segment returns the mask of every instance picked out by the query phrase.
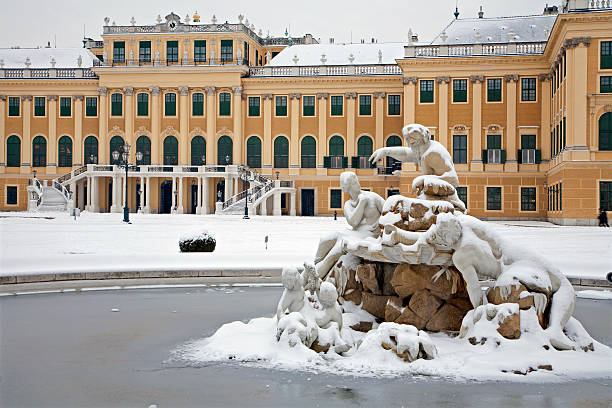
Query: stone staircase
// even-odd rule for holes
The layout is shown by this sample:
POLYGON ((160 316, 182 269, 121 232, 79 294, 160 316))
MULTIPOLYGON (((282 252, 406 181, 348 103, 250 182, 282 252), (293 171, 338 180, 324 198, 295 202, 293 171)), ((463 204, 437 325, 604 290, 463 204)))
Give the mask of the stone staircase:
POLYGON ((67 211, 69 201, 71 194, 63 185, 54 180, 53 181, 41 180, 33 178, 27 188, 29 194, 28 207, 28 211, 67 211))

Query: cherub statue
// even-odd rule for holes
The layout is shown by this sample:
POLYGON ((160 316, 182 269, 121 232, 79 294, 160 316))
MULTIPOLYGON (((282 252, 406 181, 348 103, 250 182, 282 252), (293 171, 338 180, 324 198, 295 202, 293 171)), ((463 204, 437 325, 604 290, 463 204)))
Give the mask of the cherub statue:
POLYGON ((416 193, 418 198, 424 199, 445 200, 451 202, 459 211, 465 211, 465 205, 458 197, 455 189, 459 183, 450 154, 444 146, 435 140, 431 140, 431 134, 427 128, 418 124, 406 125, 402 130, 403 137, 409 147, 385 147, 378 149, 371 155, 370 160, 376 162, 388 156, 403 162, 412 162, 422 167, 424 175, 415 178, 412 185, 413 193, 416 193))
POLYGON ((285 288, 277 306, 277 319, 279 322, 287 309, 289 313, 298 312, 304 307, 304 290, 302 277, 297 268, 283 268, 282 275, 282 283, 285 288))
MULTIPOLYGON (((316 323, 319 328, 324 330, 318 330, 319 336, 323 336, 325 329, 331 329, 327 333, 326 339, 333 348, 335 352, 339 354, 348 351, 351 347, 342 338, 340 333, 342 329, 342 313, 337 302, 338 298, 338 294, 335 286, 330 282, 322 282, 320 290, 319 301, 323 309, 316 318, 316 323), (337 325, 337 331, 331 324, 335 322, 337 325)), ((320 337, 318 341, 322 341, 320 337)))
POLYGON ((354 172, 343 172, 340 176, 340 184, 342 191, 348 192, 350 196, 350 200, 346 201, 344 205, 344 213, 346 221, 357 234, 346 232, 337 232, 321 238, 315 258, 315 264, 318 276, 324 279, 338 260, 344 253, 343 246, 343 240, 349 237, 349 235, 356 235, 356 238, 363 237, 378 237, 380 232, 379 226, 379 219, 383 209, 384 201, 378 194, 367 191, 362 191, 357 176, 354 172))
POLYGON ((496 279, 502 297, 507 298, 511 290, 510 285, 520 283, 533 291, 535 307, 538 312, 542 312, 546 307, 547 296, 541 292, 552 293, 548 326, 546 330, 549 334, 551 343, 557 349, 573 349, 572 343, 562 331, 572 315, 575 304, 575 294, 573 288, 565 276, 551 265, 545 263, 534 254, 530 254, 527 250, 514 248, 505 245, 502 253, 502 243, 482 222, 472 217, 463 215, 439 214, 435 225, 428 230, 427 241, 431 244, 454 250, 452 262, 464 278, 471 303, 475 308, 481 304, 481 288, 478 275, 485 276, 496 279))

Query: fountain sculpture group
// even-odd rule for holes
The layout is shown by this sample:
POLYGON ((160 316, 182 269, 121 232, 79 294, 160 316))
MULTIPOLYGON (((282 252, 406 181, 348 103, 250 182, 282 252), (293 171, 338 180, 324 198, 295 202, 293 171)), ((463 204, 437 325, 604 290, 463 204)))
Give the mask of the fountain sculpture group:
POLYGON ((466 214, 465 204, 457 197, 458 178, 449 153, 440 143, 431 139, 428 128, 415 124, 404 127, 403 134, 407 147, 385 147, 374 152, 370 160, 377 161, 387 157, 417 164, 424 174, 414 179, 412 188, 417 197, 392 196, 385 201, 375 193, 361 190, 357 175, 351 172, 341 173, 340 180, 342 190, 351 196, 344 206, 344 214, 350 229, 321 238, 314 263, 305 263, 303 268, 284 268, 282 275, 284 290, 277 309, 277 340, 293 347, 300 344, 319 352, 349 355, 374 342, 408 362, 421 358, 435 359, 439 353, 427 332, 445 331, 477 346, 500 338, 518 339, 535 324, 541 332, 544 348, 593 350, 592 339, 572 316, 576 295, 568 279, 554 267, 536 255, 500 237, 485 223, 466 214), (342 315, 347 312, 368 312, 371 318, 352 322, 348 331, 342 315), (482 290, 488 284, 488 292, 482 290))

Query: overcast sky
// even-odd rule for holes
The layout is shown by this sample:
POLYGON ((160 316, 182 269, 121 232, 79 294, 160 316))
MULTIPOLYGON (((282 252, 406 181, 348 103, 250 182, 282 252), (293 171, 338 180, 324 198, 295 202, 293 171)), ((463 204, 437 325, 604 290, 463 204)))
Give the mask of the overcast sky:
MULTIPOLYGON (((220 22, 238 22, 238 15, 243 13, 256 27, 256 31, 263 30, 264 36, 269 32, 273 36, 282 35, 287 27, 294 37, 309 33, 327 43, 332 36, 337 42, 359 42, 361 38, 368 39, 375 38, 380 42, 406 42, 409 27, 419 35, 419 41, 431 41, 453 17, 456 0, 391 0, 387 1, 357 0, 308 0, 299 2, 286 0, 266 0, 262 1, 244 0, 217 1, 187 0, 172 2, 165 0, 4 0, 2 5, 3 23, 0 27, 0 47, 20 46, 33 47, 45 45, 49 40, 52 45, 57 41, 57 47, 80 47, 84 29, 86 36, 99 40, 104 17, 108 16, 119 25, 128 25, 133 15, 138 24, 154 24, 158 14, 164 16, 172 11, 184 18, 186 14, 192 16, 197 9, 203 22, 209 23, 214 13, 220 22)), ((536 0, 459 0, 460 18, 477 17, 478 8, 482 5, 486 17, 517 15, 541 14, 547 1, 536 0)), ((560 0, 551 0, 548 4, 559 4, 560 0)))

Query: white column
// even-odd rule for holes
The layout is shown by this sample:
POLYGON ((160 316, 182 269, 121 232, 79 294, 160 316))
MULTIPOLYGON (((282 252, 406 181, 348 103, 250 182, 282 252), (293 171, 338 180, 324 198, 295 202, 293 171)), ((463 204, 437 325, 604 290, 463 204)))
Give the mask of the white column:
MULTIPOLYGON (((279 216, 282 214, 281 203, 281 193, 275 192, 273 195, 273 215, 275 216, 279 216)), ((277 180, 275 180, 275 187, 279 187, 281 183, 277 180)))
POLYGON ((196 213, 197 215, 201 214, 202 206, 202 178, 198 176, 197 198, 196 196, 196 213))
POLYGON ((148 214, 151 212, 150 205, 150 180, 151 182, 150 177, 147 177, 146 180, 146 205, 144 211, 144 213, 148 214))
POLYGON ((75 208, 78 206, 74 203, 77 197, 76 187, 76 183, 73 182, 69 184, 69 188, 70 194, 71 192, 70 198, 68 201, 68 208, 75 208))
POLYGON ((176 211, 175 209, 177 205, 176 200, 176 196, 174 192, 175 192, 176 188, 176 178, 174 177, 172 177, 172 188, 171 192, 172 196, 172 210, 170 210, 174 213, 176 213, 176 211))
POLYGON ((144 205, 143 201, 145 198, 145 186, 144 182, 145 180, 143 176, 141 176, 140 179, 140 198, 139 207, 137 210, 138 213, 143 213, 144 205))
POLYGON ((117 206, 119 192, 118 191, 117 187, 118 183, 118 178, 117 176, 113 176, 112 181, 112 203, 111 207, 110 212, 114 213, 118 212, 118 204, 117 206))
POLYGON ((209 206, 209 192, 208 194, 209 181, 207 177, 204 177, 202 181, 202 197, 201 206, 202 204, 201 214, 205 215, 210 213, 209 206))
POLYGON ((290 194, 290 214, 291 216, 295 216, 296 214, 296 193, 294 192, 290 194))
POLYGON ((100 212, 99 201, 99 178, 95 177, 91 177, 91 198, 90 211, 93 212, 100 212))
POLYGON ((260 206, 261 215, 263 216, 267 216, 267 199, 269 198, 264 198, 266 199, 262 199, 260 206))
POLYGON ((87 194, 85 206, 85 210, 90 211, 92 211, 92 177, 87 177, 87 194))
POLYGON ((231 196, 231 178, 228 176, 225 177, 224 188, 224 201, 228 200, 231 196))
POLYGON ((178 195, 178 211, 177 209, 178 214, 182 214, 184 213, 183 202, 183 178, 179 176, 178 182, 179 180, 178 195))

